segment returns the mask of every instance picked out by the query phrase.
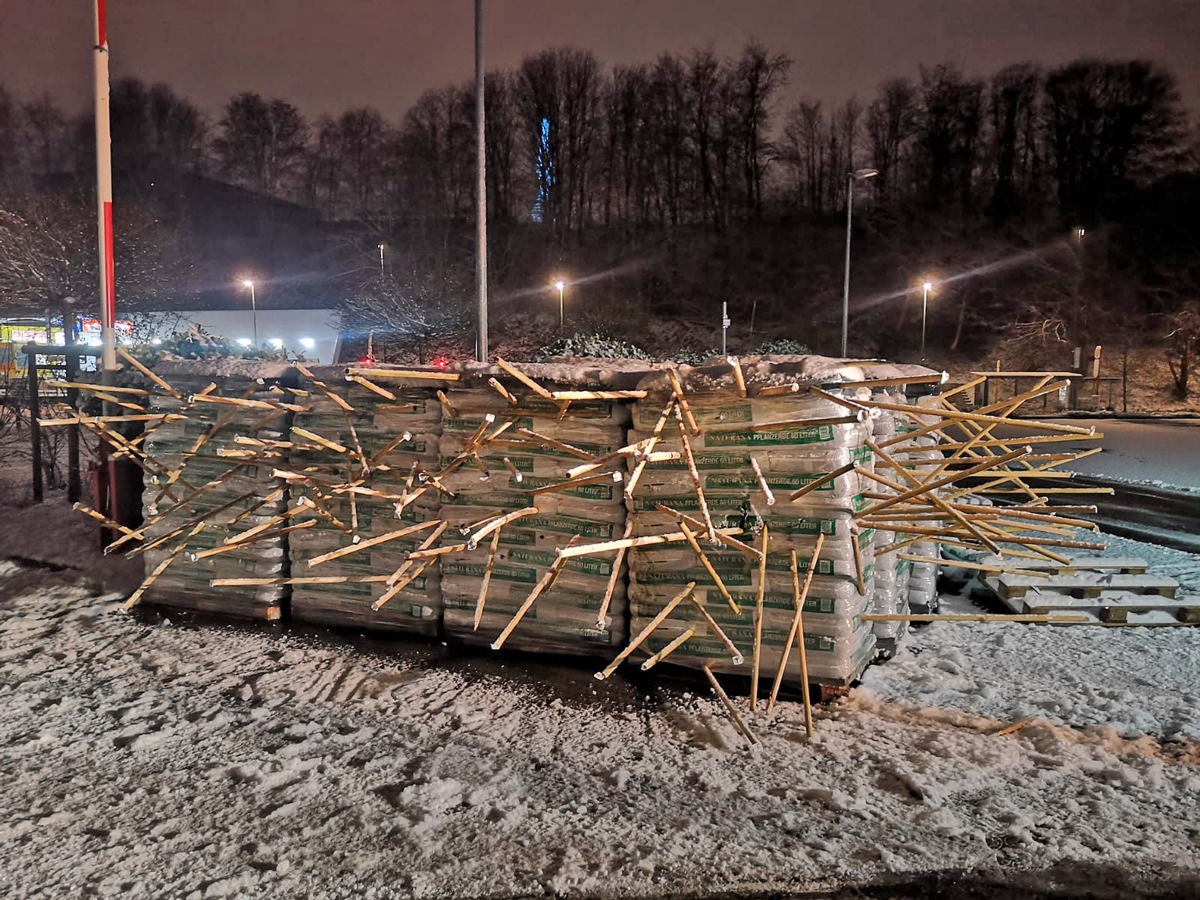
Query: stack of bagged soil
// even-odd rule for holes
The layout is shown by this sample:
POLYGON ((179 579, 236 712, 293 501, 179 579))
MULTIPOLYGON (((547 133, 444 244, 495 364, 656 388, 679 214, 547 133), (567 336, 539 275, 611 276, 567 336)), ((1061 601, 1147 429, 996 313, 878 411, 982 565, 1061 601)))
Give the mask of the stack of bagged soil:
POLYGON ((248 442, 287 441, 295 396, 287 390, 293 375, 286 365, 237 360, 214 362, 162 361, 153 370, 181 396, 152 392, 149 411, 179 416, 151 429, 144 442, 153 470, 146 478, 143 491, 144 557, 148 576, 175 555, 149 586, 144 599, 159 606, 219 613, 239 617, 275 620, 282 616, 287 593, 282 586, 210 587, 212 578, 286 578, 289 566, 282 529, 289 527, 286 485, 272 474, 282 450, 263 458, 261 447, 248 442), (238 537, 252 531, 251 540, 238 541, 238 537))
POLYGON ((386 367, 350 377, 344 367, 301 368, 300 386, 306 411, 296 413, 286 468, 293 501, 309 505, 313 527, 288 535, 293 578, 329 578, 329 583, 309 583, 299 579, 292 585, 291 610, 296 621, 431 635, 439 633, 442 607, 438 568, 433 564, 408 581, 415 564, 404 570, 409 554, 437 531, 441 496, 423 475, 437 470, 442 417, 436 395, 440 381, 390 377, 386 367), (405 585, 397 593, 386 579, 400 571, 395 583, 405 585), (373 606, 386 596, 380 609, 373 606))
MULTIPOLYGON (((557 551, 572 542, 591 543, 622 538, 626 518, 619 461, 597 467, 598 478, 560 488, 574 468, 625 446, 630 405, 615 399, 579 399, 564 405, 543 395, 549 392, 607 390, 638 378, 582 364, 520 364, 519 371, 537 386, 537 391, 501 367, 465 366, 462 381, 446 393, 441 444, 441 466, 459 465, 442 480, 450 493, 443 497, 441 514, 457 539, 470 545, 441 559, 446 635, 471 644, 492 644, 556 562, 557 551), (515 517, 500 529, 477 629, 476 615, 495 532, 474 543, 470 535, 507 514, 515 517), (494 387, 496 381, 512 401, 494 387)), ((624 579, 613 571, 614 553, 569 559, 504 640, 504 646, 515 649, 592 656, 613 653, 627 639, 627 609, 624 579)))
MULTIPOLYGON (((750 660, 759 577, 757 559, 744 551, 708 540, 707 527, 743 529, 739 539, 758 547, 761 527, 769 528, 762 640, 761 666, 772 671, 778 666, 794 616, 790 553, 796 552, 800 580, 804 580, 820 534, 825 537, 803 612, 810 678, 848 684, 870 660, 875 640, 870 626, 859 617, 871 608, 873 534, 854 527, 853 516, 861 501, 862 480, 851 467, 872 465, 863 418, 844 404, 791 386, 834 385, 840 377, 861 377, 860 370, 846 370, 830 360, 809 357, 747 360, 742 363, 747 396, 742 398, 730 366, 679 370, 680 387, 692 414, 672 415, 662 429, 658 449, 680 452, 682 459, 649 464, 635 486, 630 505, 634 535, 658 534, 679 528, 680 512, 730 596, 726 595, 688 542, 633 549, 630 554, 631 633, 638 634, 689 582, 696 582, 695 598, 746 659, 750 660), (686 459, 689 447, 700 485, 698 491, 686 459), (807 489, 795 503, 789 496, 807 489)), ((746 673, 749 665, 735 665, 730 650, 692 602, 681 604, 643 647, 655 653, 691 626, 697 633, 670 656, 671 662, 746 673)), ((639 384, 649 394, 635 403, 632 443, 652 435, 675 391, 666 375, 654 375, 639 384)), ((793 680, 799 676, 798 662, 792 653, 788 670, 793 680)))

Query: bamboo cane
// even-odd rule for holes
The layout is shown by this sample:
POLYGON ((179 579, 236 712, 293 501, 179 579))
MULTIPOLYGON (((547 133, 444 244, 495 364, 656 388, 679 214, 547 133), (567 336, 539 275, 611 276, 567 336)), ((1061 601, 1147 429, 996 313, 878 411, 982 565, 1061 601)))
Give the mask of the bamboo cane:
POLYGON ((483 614, 491 577, 498 551, 501 532, 498 528, 493 534, 477 600, 473 621, 473 631, 477 631, 483 614))
POLYGON ((700 435, 700 429, 693 415, 676 372, 671 367, 666 370, 669 382, 676 399, 677 409, 677 415, 680 415, 687 425, 693 435, 700 435))
MULTIPOLYGON (((881 409, 906 413, 911 417, 926 416, 982 423, 1006 424, 1026 428, 1041 428, 1047 431, 1093 437, 1096 429, 1036 421, 993 416, 979 413, 952 410, 943 408, 919 407, 891 403, 882 401, 871 400, 862 402, 866 405, 881 409)), ((906 438, 912 436, 911 432, 906 438)))
POLYGON ((601 401, 629 399, 644 399, 649 393, 644 390, 565 390, 561 391, 554 391, 550 398, 557 402, 594 401, 601 401))
POLYGON ((1031 452, 1031 448, 1027 446, 1020 449, 986 461, 966 470, 949 475, 932 482, 924 482, 920 485, 894 497, 874 505, 863 511, 863 514, 876 514, 897 504, 961 480, 977 472, 1003 464, 1019 458, 1031 452))
MULTIPOLYGON (((419 545, 418 550, 426 550, 432 547, 447 529, 449 524, 442 520, 436 520, 437 524, 433 532, 419 545)), ((413 567, 414 561, 410 558, 393 572, 388 579, 388 584, 393 584, 400 580, 409 569, 413 567)), ((377 601, 372 609, 378 609, 387 600, 377 601)))
MULTIPOLYGON (((335 392, 324 382, 316 378, 310 369, 300 363, 296 363, 296 368, 304 377, 308 379, 328 398, 336 405, 346 412, 353 412, 356 410, 345 399, 335 392)), ((353 380, 352 376, 347 375, 347 380, 353 380)))
POLYGON ((399 370, 381 369, 357 367, 351 367, 346 369, 346 374, 352 376, 356 375, 373 379, 386 378, 394 378, 412 380, 459 381, 461 376, 457 373, 437 371, 399 370))
POLYGON ((344 557, 348 555, 378 546, 424 530, 433 526, 436 520, 430 520, 366 540, 356 544, 348 545, 338 549, 312 558, 308 560, 308 568, 312 568, 330 561, 344 557))
POLYGON ((861 597, 866 595, 865 576, 862 553, 858 536, 852 529, 850 544, 851 543, 853 559, 855 570, 855 581, 858 593, 861 597))
POLYGON ((701 667, 714 691, 740 733, 752 744, 759 744, 758 739, 749 729, 736 710, 728 696, 717 680, 709 666, 705 665, 701 667))
POLYGON ((641 671, 647 671, 665 659, 692 637, 696 634, 696 629, 692 627, 683 632, 667 644, 659 651, 647 659, 641 666, 641 671))
POLYGON ((574 489, 583 486, 602 483, 621 483, 624 475, 619 471, 606 471, 592 475, 533 488, 526 489, 526 493, 535 496, 540 494, 557 492, 574 489))
POLYGON ((632 499, 633 493, 647 463, 649 454, 653 452, 655 446, 659 443, 664 428, 674 408, 676 402, 673 397, 667 403, 654 428, 645 448, 645 455, 638 460, 630 477, 626 483, 624 495, 627 500, 632 499))
MULTIPOLYGON (((812 708, 808 680, 808 673, 805 638, 803 622, 803 608, 811 581, 813 567, 811 566, 807 574, 803 591, 799 586, 797 553, 793 548, 790 554, 790 563, 795 611, 796 630, 795 635, 798 651, 806 733, 810 739, 813 734, 812 708)), ((784 648, 784 658, 790 651, 790 646, 784 648)))
POLYGON ((292 430, 293 434, 298 435, 303 438, 319 445, 325 448, 344 455, 350 455, 351 451, 342 444, 330 440, 320 435, 297 426, 293 426, 292 430))
POLYGON ((496 363, 501 369, 538 395, 548 400, 554 400, 552 393, 534 380, 501 358, 497 357, 496 363))
MULTIPOLYGON (((499 650, 541 594, 549 590, 556 580, 567 560, 562 557, 557 557, 495 641, 490 645, 492 650, 499 650)), ((579 539, 579 535, 574 535, 571 540, 572 544, 579 539)))
MULTIPOLYGON (((718 542, 756 559, 759 559, 759 551, 749 545, 735 539, 732 535, 745 533, 742 528, 728 528, 716 529, 715 534, 718 542)), ((686 523, 694 529, 703 530, 703 522, 656 501, 655 509, 673 516, 680 522, 686 523)))
POLYGON ((756 433, 832 425, 840 425, 861 423, 867 419, 866 411, 861 411, 857 414, 838 417, 825 417, 809 419, 800 419, 751 424, 750 432, 756 433))
MULTIPOLYGON (((956 559, 943 559, 941 565, 950 568, 965 568, 979 571, 1021 575, 1030 574, 1037 571, 1022 567, 1018 568, 1010 568, 1001 566, 989 565, 956 559)), ((915 562, 927 562, 931 560, 927 557, 923 557, 912 554, 898 553, 897 558, 915 562)), ((1042 572, 1033 577, 1050 577, 1049 573, 1042 572)))
MULTIPOLYGON (((677 423, 682 444, 684 458, 693 487, 696 494, 709 540, 715 540, 715 528, 697 468, 689 437, 683 423, 682 418, 677 418, 677 423)), ((676 412, 679 417, 679 406, 676 412)))
POLYGON ((615 459, 625 456, 639 457, 653 441, 652 437, 620 448, 602 456, 596 457, 593 461, 575 466, 567 471, 567 478, 574 478, 599 468, 615 459))
POLYGON ((515 433, 531 439, 539 443, 589 462, 593 461, 594 455, 551 437, 546 436, 525 428, 514 428, 515 433))
POLYGON ((769 538, 769 527, 764 524, 760 539, 761 543, 754 623, 754 634, 752 656, 751 691, 751 710, 757 713, 764 611, 764 602, 767 580, 767 571, 766 567, 769 538))
MULTIPOLYGON (((605 621, 614 595, 620 580, 621 568, 626 556, 628 547, 620 546, 617 550, 605 591, 597 615, 597 626, 603 629, 606 625, 605 621)), ((632 533, 634 522, 633 517, 627 517, 622 541, 629 540, 632 533)))
POLYGON ((184 539, 175 547, 169 553, 163 560, 159 562, 153 570, 123 605, 123 611, 128 612, 137 604, 145 593, 163 573, 179 556, 184 550, 190 540, 206 527, 204 522, 200 522, 189 531, 184 539))
MULTIPOLYGON (((872 380, 839 382, 836 386, 842 389, 874 388, 890 386, 904 386, 916 384, 945 384, 949 379, 948 373, 944 371, 936 374, 876 379, 872 380)), ((963 390, 961 386, 956 390, 963 390)))
POLYGON ((370 576, 299 576, 272 578, 268 577, 224 578, 210 579, 209 586, 214 587, 276 586, 293 585, 323 585, 357 583, 384 583, 389 576, 385 575, 372 575, 370 576))
POLYGON ((480 540, 493 532, 497 532, 506 525, 523 517, 539 514, 538 507, 530 507, 513 511, 490 520, 468 536, 467 541, 467 549, 473 550, 477 547, 480 540))
POLYGON ((776 499, 766 479, 756 458, 751 455, 750 460, 752 469, 766 498, 768 507, 775 505, 776 499))
MULTIPOLYGON (((683 531, 637 537, 631 537, 577 546, 558 550, 558 555, 570 558, 582 556, 598 555, 604 553, 665 544, 685 542, 687 538, 683 531)), ((740 529, 733 528, 722 530, 731 533, 740 533, 740 529)), ((628 524, 633 524, 631 519, 628 524)))
POLYGON ((849 463, 823 475, 790 494, 789 499, 794 502, 803 496, 823 486, 832 482, 837 478, 854 470, 856 465, 855 463, 849 463))
POLYGON ((687 542, 698 556, 699 560, 719 591, 735 614, 740 615, 741 610, 727 588, 693 533, 689 528, 687 524, 681 521, 680 528, 687 542))
POLYGON ((73 504, 73 510, 81 512, 111 529, 115 530, 132 539, 141 540, 145 540, 145 535, 140 531, 133 530, 113 520, 93 509, 81 503, 77 502, 73 504))
POLYGON ((350 381, 359 385, 387 400, 394 402, 398 399, 394 393, 376 384, 368 379, 358 375, 350 375, 350 381))
POLYGON ((153 372, 122 347, 118 346, 117 351, 122 358, 166 393, 171 396, 177 398, 181 396, 172 386, 153 372))
MULTIPOLYGON (((816 571, 826 535, 822 532, 818 537, 807 571, 803 589, 797 592, 796 587, 796 579, 798 575, 798 560, 796 566, 796 574, 793 578, 793 591, 794 613, 792 623, 782 648, 781 656, 768 702, 768 714, 774 709, 786 669, 787 659, 790 653, 792 644, 801 625, 803 606, 806 601, 809 588, 816 571)), ((807 685, 807 677, 802 679, 807 685)))
POLYGON ((664 606, 643 629, 602 671, 595 673, 595 679, 603 681, 610 677, 625 660, 665 621, 681 602, 691 597, 696 586, 696 582, 690 582, 685 588, 669 600, 664 606))
POLYGON ((730 654, 733 665, 741 665, 744 661, 744 656, 720 626, 705 608, 702 602, 697 599, 693 593, 688 599, 699 612, 709 628, 722 642, 730 654))
POLYGON ((413 582, 436 564, 437 559, 429 559, 396 582, 372 605, 372 609, 376 611, 404 590, 413 582))

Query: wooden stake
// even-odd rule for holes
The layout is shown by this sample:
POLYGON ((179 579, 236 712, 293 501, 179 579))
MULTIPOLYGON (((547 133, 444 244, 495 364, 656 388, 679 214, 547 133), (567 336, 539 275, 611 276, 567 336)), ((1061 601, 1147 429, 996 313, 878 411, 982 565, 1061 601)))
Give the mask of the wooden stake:
POLYGON ((852 462, 844 465, 832 471, 825 474, 790 494, 789 499, 794 502, 805 495, 823 486, 832 482, 837 478, 850 472, 855 469, 856 464, 852 462))
POLYGON ((697 555, 702 565, 717 588, 735 614, 740 615, 742 611, 735 601, 701 546, 699 544, 694 534, 685 522, 680 522, 680 526, 686 541, 697 555))
POLYGON ((718 682, 710 667, 705 664, 702 668, 714 691, 740 733, 752 744, 759 743, 757 737, 751 732, 734 707, 728 696, 718 682))
POLYGON ((329 440, 320 435, 294 425, 292 429, 293 434, 297 435, 305 439, 335 452, 346 455, 350 455, 351 451, 342 444, 329 440))
MULTIPOLYGON (((550 589, 556 580, 567 559, 561 556, 557 557, 495 641, 490 645, 492 650, 499 650, 541 594, 550 589)), ((571 540, 572 544, 579 539, 579 535, 574 535, 571 540)))
POLYGON ((419 577, 435 565, 437 561, 436 558, 428 560, 398 580, 377 600, 372 604, 372 608, 375 612, 400 593, 419 577))
POLYGON ((326 562, 381 545, 424 530, 433 526, 437 520, 430 520, 366 540, 359 543, 345 546, 341 548, 312 558, 308 560, 308 567, 313 568, 326 562))
POLYGON ((742 369, 739 361, 736 356, 727 356, 727 362, 731 367, 736 386, 737 393, 740 398, 747 398, 747 389, 742 369))
MULTIPOLYGON (((597 619, 597 625, 601 628, 606 627, 606 619, 610 605, 616 589, 620 581, 621 568, 627 553, 628 546, 619 546, 617 551, 605 592, 598 610, 597 619)), ((629 540, 632 533, 634 521, 631 515, 626 521, 622 542, 629 540)))
MULTIPOLYGON (((745 543, 735 539, 733 535, 745 533, 742 528, 728 528, 716 529, 716 537, 718 542, 747 555, 757 560, 760 556, 759 551, 745 543)), ((703 523, 696 519, 661 503, 655 502, 655 509, 673 516, 681 523, 686 523, 694 529, 703 530, 703 523)))
POLYGON ((696 629, 692 626, 672 640, 659 651, 642 663, 641 668, 642 671, 647 671, 665 659, 692 637, 696 634, 696 629))
POLYGON ((679 412, 693 435, 697 435, 701 433, 687 400, 677 374, 674 369, 668 368, 666 371, 670 385, 675 396, 679 412))
POLYGON ((654 428, 646 446, 644 455, 639 459, 624 489, 624 495, 627 500, 632 498, 634 491, 647 463, 649 455, 661 439, 661 435, 666 424, 671 415, 676 401, 672 398, 667 403, 654 428))
POLYGON ((392 392, 359 375, 349 375, 351 381, 388 400, 395 402, 399 398, 392 392))
POLYGON ((551 396, 554 401, 559 402, 590 401, 634 399, 641 399, 646 397, 648 392, 644 390, 566 390, 553 392, 551 396))
POLYGON ((181 397, 180 393, 164 380, 158 376, 129 353, 122 347, 118 346, 117 351, 120 356, 142 374, 148 378, 166 393, 171 396, 177 398, 181 397))
POLYGON ((526 493, 534 495, 564 491, 592 484, 605 483, 621 483, 624 475, 619 471, 606 471, 592 475, 539 487, 527 489, 526 493))
MULTIPOLYGON (((696 465, 689 438, 680 417, 677 422, 683 450, 684 458, 698 501, 709 540, 715 540, 715 529, 702 484, 696 465)), ((677 417, 679 412, 677 406, 677 417)))
POLYGON ((760 539, 761 543, 754 623, 754 635, 752 657, 751 690, 751 710, 757 713, 760 671, 760 664, 764 611, 764 602, 767 580, 767 571, 766 567, 769 539, 769 527, 764 524, 760 539))
POLYGON ((1031 453, 1031 447, 1026 446, 1018 450, 988 460, 970 468, 931 482, 923 482, 918 486, 872 506, 862 512, 861 515, 876 514, 887 508, 925 494, 944 486, 961 480, 983 470, 999 466, 1031 453))
MULTIPOLYGON (((849 381, 837 383, 836 387, 843 389, 874 388, 889 386, 905 386, 915 384, 945 384, 949 378, 948 372, 942 372, 936 374, 898 377, 859 381, 849 381)), ((965 385, 955 390, 955 392, 963 389, 965 385)))
POLYGON ((467 541, 467 548, 471 550, 475 549, 481 539, 494 532, 499 533, 500 529, 506 525, 523 517, 539 514, 537 506, 513 511, 490 520, 468 536, 467 541))
POLYGON ((168 555, 162 560, 123 605, 122 610, 127 612, 135 606, 153 583, 179 556, 183 552, 190 540, 203 530, 206 523, 202 521, 198 523, 189 531, 184 539, 170 551, 168 555))
POLYGON ((860 423, 866 421, 867 415, 864 410, 856 414, 847 416, 789 420, 774 422, 751 424, 750 431, 754 433, 831 425, 843 425, 860 423))
POLYGON ((459 381, 461 376, 457 373, 437 371, 398 370, 351 367, 346 370, 348 376, 360 376, 374 379, 385 378, 392 378, 412 380, 459 381))
POLYGON ((593 461, 594 455, 553 438, 546 436, 525 428, 515 428, 515 433, 534 440, 543 445, 571 455, 589 462, 593 461))
POLYGON ((555 399, 551 392, 539 384, 531 378, 501 358, 497 357, 496 364, 505 372, 516 379, 535 393, 547 400, 555 399))
POLYGON ((132 539, 145 540, 145 535, 140 531, 132 530, 121 524, 107 517, 95 510, 81 503, 77 502, 72 507, 75 511, 79 511, 109 528, 115 530, 132 539))
POLYGON ((436 393, 437 398, 446 413, 452 418, 458 418, 459 414, 457 409, 448 398, 446 394, 442 390, 438 389, 436 393))
POLYGON ((696 583, 691 581, 686 587, 671 599, 667 603, 625 648, 621 650, 611 663, 601 671, 596 673, 594 677, 598 680, 605 680, 611 676, 621 664, 626 659, 665 621, 681 602, 692 597, 696 583))
MULTIPOLYGON (((794 613, 792 623, 782 648, 781 655, 768 703, 768 714, 774 709, 786 669, 787 661, 793 641, 802 624, 803 606, 816 571, 825 538, 824 532, 818 535, 815 548, 810 560, 803 588, 797 591, 798 573, 798 560, 793 564, 793 591, 794 613)), ((791 555, 794 561, 796 555, 794 550, 791 555)), ((802 681, 807 684, 806 674, 802 681)))
POLYGON ((783 395, 800 392, 801 386, 797 381, 789 384, 772 386, 760 388, 757 392, 757 397, 770 397, 783 395))
POLYGON ((473 631, 477 631, 483 614, 487 594, 495 561, 497 556, 501 533, 498 528, 493 534, 477 600, 473 622, 473 631))
POLYGON ((693 605, 700 613, 709 628, 721 641, 725 646, 730 654, 733 665, 741 665, 744 661, 744 656, 720 626, 705 608, 703 604, 692 594, 688 598, 693 605))
POLYGON ((512 395, 496 378, 492 377, 488 379, 488 385, 498 392, 510 405, 516 407, 519 403, 519 399, 512 395))

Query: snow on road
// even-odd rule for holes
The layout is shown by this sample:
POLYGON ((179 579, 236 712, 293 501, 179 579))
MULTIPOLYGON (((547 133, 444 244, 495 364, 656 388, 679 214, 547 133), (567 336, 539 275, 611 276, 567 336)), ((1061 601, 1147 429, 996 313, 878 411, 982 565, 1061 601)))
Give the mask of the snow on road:
POLYGON ((818 712, 816 738, 806 742, 798 703, 756 724, 763 744, 750 751, 707 693, 595 683, 584 673, 566 685, 489 675, 413 653, 385 656, 293 633, 212 626, 149 625, 120 613, 115 596, 97 597, 59 575, 0 564, 0 895, 240 897, 492 897, 548 893, 628 897, 759 889, 798 890, 868 881, 883 874, 963 868, 1008 873, 1071 861, 1196 872, 1200 834, 1200 713, 1197 702, 1200 629, 1117 629, 938 624, 922 631, 894 662, 876 668, 848 699, 818 712), (1009 736, 989 733, 1031 715, 1035 722, 1009 736))

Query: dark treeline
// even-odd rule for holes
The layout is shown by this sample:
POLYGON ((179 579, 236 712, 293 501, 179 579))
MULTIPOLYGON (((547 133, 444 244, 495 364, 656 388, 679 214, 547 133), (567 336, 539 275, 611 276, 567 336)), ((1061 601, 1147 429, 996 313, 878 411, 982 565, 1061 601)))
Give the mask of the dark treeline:
MULTIPOLYGON (((932 320, 948 346, 978 326, 1082 341, 1104 318, 1079 314, 1080 305, 1112 302, 1117 293, 1146 314, 1172 314, 1184 300, 1185 287, 1167 299, 1160 282, 1180 283, 1117 226, 1149 214, 1146 190, 1172 176, 1194 193, 1195 150, 1173 75, 1152 62, 1081 60, 1051 69, 1020 63, 980 79, 943 63, 882 84, 874 97, 832 105, 808 98, 781 109, 790 59, 753 43, 732 59, 702 50, 630 66, 605 67, 588 51, 560 47, 530 56, 514 71, 491 73, 486 82, 487 189, 498 297, 541 285, 555 267, 579 274, 631 269, 590 290, 608 321, 710 315, 723 299, 745 317, 826 337, 838 305, 848 173, 863 166, 878 169, 877 178, 856 188, 855 296, 903 292, 924 269, 943 275, 980 267, 994 273, 987 285, 970 278, 946 287, 932 320), (1087 301, 1088 285, 1120 276, 1123 287, 1087 301), (1061 238, 1079 227, 1097 236, 1086 251, 1061 238), (1018 272, 999 264, 1015 253, 1033 251, 1034 260, 1018 272), (1056 241, 1070 252, 1039 253, 1056 241)), ((428 91, 395 123, 368 107, 309 122, 290 101, 244 92, 210 115, 165 86, 125 79, 112 88, 113 162, 127 177, 165 164, 313 209, 326 220, 364 223, 363 254, 383 240, 423 274, 452 272, 455 292, 469 292, 470 229, 475 203, 473 86, 466 83, 428 91)), ((93 151, 89 118, 71 119, 42 98, 21 104, 0 90, 0 187, 8 196, 66 171, 90 175, 93 151)), ((906 347, 893 338, 912 304, 856 305, 866 349, 888 352, 906 347)))

